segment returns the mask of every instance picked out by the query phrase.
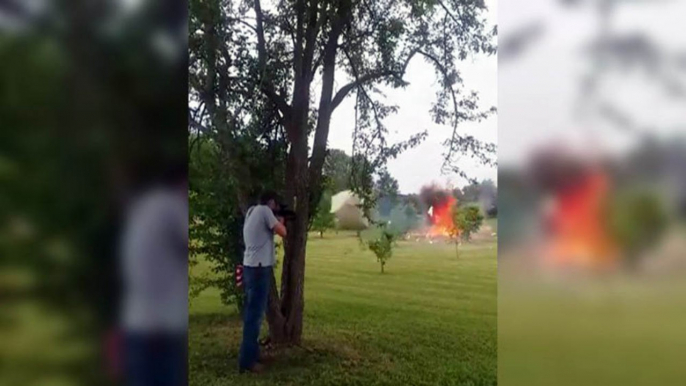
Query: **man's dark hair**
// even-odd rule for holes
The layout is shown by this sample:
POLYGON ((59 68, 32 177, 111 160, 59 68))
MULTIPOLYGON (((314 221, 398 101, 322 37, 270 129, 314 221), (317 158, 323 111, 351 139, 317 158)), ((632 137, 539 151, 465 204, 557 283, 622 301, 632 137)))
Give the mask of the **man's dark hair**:
POLYGON ((266 190, 260 195, 259 202, 262 205, 267 205, 270 200, 274 200, 276 204, 277 202, 278 204, 278 197, 277 193, 271 190, 266 190))

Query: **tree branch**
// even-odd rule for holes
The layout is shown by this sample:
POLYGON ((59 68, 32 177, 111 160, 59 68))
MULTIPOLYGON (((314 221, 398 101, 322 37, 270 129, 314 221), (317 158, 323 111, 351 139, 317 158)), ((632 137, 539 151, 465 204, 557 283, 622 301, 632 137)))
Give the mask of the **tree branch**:
POLYGON ((322 26, 326 8, 325 3, 322 7, 319 17, 317 13, 319 2, 318 0, 311 0, 311 3, 308 12, 307 28, 305 34, 305 46, 303 58, 306 68, 305 75, 311 77, 312 63, 314 55, 316 39, 318 33, 322 26))
POLYGON ((257 27, 240 18, 236 18, 230 17, 227 19, 230 21, 236 22, 245 26, 246 26, 252 30, 256 33, 258 33, 257 27))
MULTIPOLYGON (((444 158, 443 169, 447 168, 455 151, 455 142, 469 143, 468 148, 472 150, 483 164, 489 165, 493 165, 493 161, 483 152, 494 154, 495 150, 495 145, 491 144, 485 144, 478 140, 472 136, 464 137, 457 132, 458 124, 460 120, 458 106, 457 96, 455 91, 452 86, 448 83, 448 72, 445 66, 433 55, 424 51, 418 50, 417 52, 432 61, 443 76, 446 83, 445 88, 450 93, 453 105, 454 116, 453 121, 453 131, 450 140, 445 142, 448 146, 448 151, 444 158)), ((464 171, 454 168, 452 170, 464 178, 469 179, 464 171)), ((481 117, 485 117, 488 112, 479 114, 481 117)), ((464 143, 461 147, 465 148, 464 143)))
POLYGON ((261 7, 260 0, 254 0, 254 8, 256 15, 256 30, 258 41, 258 61, 260 69, 264 70, 266 66, 267 55, 266 48, 266 42, 264 34, 264 29, 263 20, 264 16, 261 7))
POLYGON ((304 0, 297 0, 295 5, 296 13, 296 36, 294 48, 294 72, 297 79, 302 77, 302 73, 303 57, 302 53, 303 49, 304 21, 304 0))
POLYGON ((197 133, 208 133, 209 129, 200 123, 194 118, 189 114, 189 126, 193 129, 197 131, 197 133))
POLYGON ((264 16, 261 7, 260 0, 254 0, 254 8, 256 15, 256 29, 258 41, 258 63, 260 71, 260 89, 277 107, 284 116, 289 116, 291 109, 286 100, 283 96, 277 93, 272 82, 266 79, 267 68, 266 70, 267 55, 266 42, 264 34, 264 29, 263 20, 264 16))
MULTIPOLYGON (((459 24, 462 25, 461 19, 462 17, 461 13, 460 16, 459 20, 455 15, 454 16, 448 7, 441 0, 437 0, 437 3, 443 8, 446 13, 446 15, 450 17, 454 22, 459 24)), ((458 11, 459 14, 459 8, 457 11, 458 11)))
MULTIPOLYGON (((455 116, 453 124, 453 132, 450 139, 455 139, 457 135, 458 117, 457 118, 458 110, 458 104, 457 97, 455 91, 451 85, 448 85, 448 72, 444 65, 434 56, 426 52, 421 50, 417 50, 417 54, 418 53, 424 56, 432 61, 443 76, 446 84, 445 88, 449 89, 449 90, 453 104, 453 109, 455 116)), ((449 161, 452 156, 453 150, 453 146, 449 146, 448 154, 445 157, 444 166, 449 161)))
MULTIPOLYGON (((383 139, 380 135, 383 128, 383 123, 381 119, 379 114, 378 107, 374 102, 365 89, 361 83, 357 87, 363 98, 367 100, 370 105, 377 125, 377 129, 371 141, 373 141, 377 138, 383 139)), ((361 79, 358 72, 353 63, 352 57, 348 51, 344 49, 344 52, 350 63, 353 74, 357 79, 361 79)), ((367 154, 364 156, 367 157, 367 154)))
POLYGON ((337 108, 340 104, 347 96, 352 90, 366 83, 374 81, 385 77, 392 76, 402 78, 398 74, 390 70, 385 71, 377 72, 367 74, 361 77, 357 77, 354 81, 347 84, 338 90, 332 101, 332 110, 337 108))
MULTIPOLYGON (((419 53, 419 49, 415 49, 409 52, 407 59, 406 58, 400 71, 386 70, 382 70, 369 73, 360 77, 356 75, 354 70, 355 80, 347 84, 341 88, 339 90, 334 97, 332 103, 332 109, 336 109, 348 95, 352 90, 369 82, 372 82, 387 77, 393 77, 401 81, 402 81, 409 63, 414 56, 419 53)), ((353 65, 350 56, 345 52, 350 62, 352 69, 353 65)))
POLYGON ((332 23, 331 28, 323 53, 323 65, 322 86, 318 114, 318 119, 315 134, 312 153, 312 158, 309 169, 310 189, 310 213, 316 213, 315 209, 321 196, 321 180, 322 168, 325 161, 327 142, 329 132, 331 115, 333 111, 332 99, 334 83, 336 63, 336 57, 338 49, 338 40, 344 28, 350 21, 352 17, 351 5, 349 1, 341 1, 335 18, 332 23))

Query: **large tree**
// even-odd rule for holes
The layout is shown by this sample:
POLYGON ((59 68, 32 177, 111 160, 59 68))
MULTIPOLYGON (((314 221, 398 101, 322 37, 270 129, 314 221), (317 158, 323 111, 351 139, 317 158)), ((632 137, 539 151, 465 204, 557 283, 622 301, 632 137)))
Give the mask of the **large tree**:
POLYGON ((389 216, 394 207, 398 204, 399 185, 396 179, 390 175, 390 174, 387 170, 383 170, 377 174, 379 174, 379 176, 375 183, 376 194, 379 201, 378 204, 378 211, 381 216, 389 216))
POLYGON ((342 150, 338 149, 329 149, 327 153, 322 171, 323 177, 327 180, 328 188, 333 194, 354 188, 358 190, 366 190, 370 189, 374 179, 374 174, 382 172, 374 169, 374 166, 368 158, 361 154, 356 154, 351 157, 342 150))
POLYGON ((393 198, 391 199, 396 200, 399 193, 399 185, 397 181, 388 171, 384 170, 379 173, 379 176, 376 182, 376 187, 378 192, 380 196, 393 198))
MULTIPOLYGON (((452 163, 459 154, 465 153, 486 163, 494 163, 495 146, 462 134, 457 130, 459 123, 487 117, 493 110, 480 111, 476 92, 465 92, 457 65, 473 54, 496 52, 492 40, 496 29, 488 30, 484 22, 485 5, 482 0, 468 1, 326 0, 242 1, 196 0, 191 2, 191 41, 197 44, 197 55, 192 58, 192 99, 191 125, 202 131, 223 132, 226 139, 234 139, 242 135, 241 128, 247 117, 244 108, 258 102, 274 113, 267 118, 277 123, 272 136, 287 143, 283 195, 286 203, 296 211, 296 217, 288 226, 280 292, 273 279, 268 310, 271 340, 278 343, 299 343, 303 325, 305 252, 308 228, 322 193, 322 171, 327 153, 327 144, 332 114, 348 96, 354 97, 356 116, 353 138, 353 177, 357 168, 376 170, 402 150, 418 143, 426 136, 424 132, 396 145, 387 143, 384 119, 397 108, 384 103, 382 89, 406 87, 406 70, 413 59, 423 58, 434 67, 440 85, 436 102, 430 112, 437 123, 451 125, 452 134, 446 144, 445 169, 465 174, 452 163), (307 146, 312 135, 312 147, 307 146)), ((353 182, 353 187, 371 206, 373 185, 364 180, 353 182)), ((238 152, 226 152, 236 164, 241 164, 238 152)), ((270 134, 266 133, 257 140, 266 141, 270 134)))
POLYGON ((317 212, 315 216, 312 221, 311 227, 320 234, 320 237, 323 238, 326 231, 335 227, 335 215, 331 212, 332 198, 330 192, 325 192, 322 196, 317 212))
POLYGON ((472 183, 462 188, 462 201, 466 203, 479 203, 479 198, 481 194, 481 185, 477 182, 472 182, 472 183))
POLYGON ((329 181, 331 189, 334 194, 343 191, 350 189, 351 157, 342 150, 338 149, 330 149, 326 157, 323 169, 323 173, 329 181))

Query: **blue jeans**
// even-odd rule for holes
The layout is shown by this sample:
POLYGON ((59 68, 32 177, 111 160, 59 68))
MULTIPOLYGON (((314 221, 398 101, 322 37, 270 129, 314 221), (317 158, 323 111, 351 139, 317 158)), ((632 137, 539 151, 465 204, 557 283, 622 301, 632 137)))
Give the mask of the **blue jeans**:
POLYGON ((130 386, 182 386, 187 385, 187 350, 187 339, 185 334, 155 333, 127 333, 125 339, 125 385, 130 386))
POLYGON ((258 340, 262 323, 266 310, 273 271, 271 266, 263 267, 249 267, 245 266, 243 270, 243 282, 245 293, 245 299, 243 315, 243 338, 239 354, 239 369, 250 369, 257 361, 259 357, 259 344, 258 340))

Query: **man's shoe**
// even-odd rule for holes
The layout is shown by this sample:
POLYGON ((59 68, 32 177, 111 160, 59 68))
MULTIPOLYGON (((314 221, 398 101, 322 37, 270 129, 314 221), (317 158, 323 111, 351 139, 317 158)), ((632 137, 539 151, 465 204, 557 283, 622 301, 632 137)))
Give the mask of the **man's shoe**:
POLYGON ((252 367, 248 368, 243 368, 238 371, 241 373, 248 373, 259 374, 263 373, 266 369, 266 368, 263 363, 256 362, 252 367))

